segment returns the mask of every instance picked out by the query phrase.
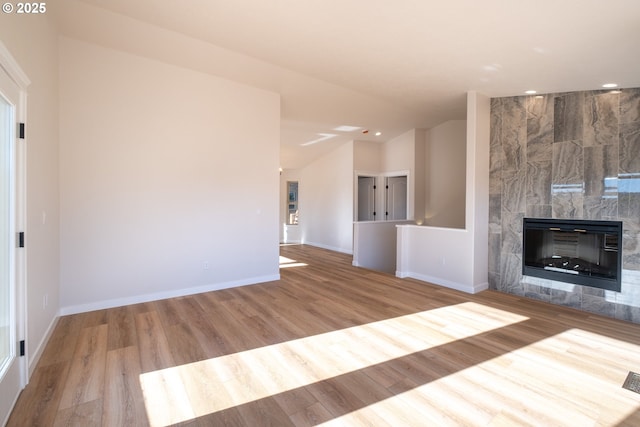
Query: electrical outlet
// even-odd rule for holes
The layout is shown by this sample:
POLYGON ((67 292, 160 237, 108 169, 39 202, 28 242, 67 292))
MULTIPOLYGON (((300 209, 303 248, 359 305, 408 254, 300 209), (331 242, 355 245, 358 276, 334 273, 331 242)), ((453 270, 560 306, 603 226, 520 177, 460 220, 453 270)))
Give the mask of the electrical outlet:
POLYGON ((203 261, 203 268, 204 270, 208 270, 209 268, 209 262, 205 261, 204 263, 203 261))

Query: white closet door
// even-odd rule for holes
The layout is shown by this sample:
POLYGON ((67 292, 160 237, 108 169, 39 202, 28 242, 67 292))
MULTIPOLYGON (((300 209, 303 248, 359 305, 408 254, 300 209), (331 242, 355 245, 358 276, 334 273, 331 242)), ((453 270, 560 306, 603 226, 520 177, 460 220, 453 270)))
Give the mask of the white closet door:
POLYGON ((386 180, 386 187, 387 195, 386 199, 387 203, 386 210, 386 220, 403 220, 407 219, 407 176, 399 176, 397 177, 388 177, 386 180))
POLYGON ((358 203, 357 207, 358 211, 358 221, 373 221, 376 219, 375 204, 375 177, 363 176, 358 176, 358 203))

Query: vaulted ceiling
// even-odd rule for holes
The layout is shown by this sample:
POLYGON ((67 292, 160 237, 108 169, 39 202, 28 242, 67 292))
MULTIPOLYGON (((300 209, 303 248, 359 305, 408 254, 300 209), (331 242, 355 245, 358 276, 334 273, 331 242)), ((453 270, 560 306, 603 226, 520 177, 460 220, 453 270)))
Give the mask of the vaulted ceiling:
POLYGON ((640 86, 640 1, 634 0, 481 0, 268 0, 60 0, 55 9, 62 34, 224 77, 282 94, 282 167, 297 168, 347 140, 385 141, 413 128, 428 128, 448 120, 465 118, 465 93, 472 89, 493 97, 519 95, 530 89, 542 93, 597 89, 611 81, 623 88, 640 86), (342 124, 362 128, 351 132, 334 129, 342 124))

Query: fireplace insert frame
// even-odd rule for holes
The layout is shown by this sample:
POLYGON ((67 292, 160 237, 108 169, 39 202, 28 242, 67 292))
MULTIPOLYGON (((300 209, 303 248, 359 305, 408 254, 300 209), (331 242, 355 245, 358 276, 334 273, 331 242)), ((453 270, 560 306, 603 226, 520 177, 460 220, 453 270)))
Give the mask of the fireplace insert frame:
MULTIPOLYGON (((523 275, 536 277, 604 289, 619 292, 621 288, 622 260, 622 221, 584 220, 555 219, 541 218, 524 218, 523 223, 522 270, 523 275), (613 277, 609 277, 573 272, 559 268, 539 266, 527 259, 528 237, 530 230, 538 230, 554 232, 568 232, 568 234, 603 234, 602 241, 602 251, 609 253, 616 253, 617 255, 613 268, 614 272, 613 277)), ((533 240, 533 236, 528 238, 533 240)))

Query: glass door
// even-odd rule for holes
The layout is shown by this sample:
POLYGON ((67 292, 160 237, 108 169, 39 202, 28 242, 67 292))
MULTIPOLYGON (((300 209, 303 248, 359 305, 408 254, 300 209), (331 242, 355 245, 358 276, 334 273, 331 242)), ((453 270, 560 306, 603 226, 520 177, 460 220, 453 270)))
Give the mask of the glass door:
POLYGON ((16 107, 19 101, 20 91, 4 70, 0 67, 0 424, 5 423, 22 385, 22 375, 23 365, 19 363, 18 344, 18 326, 19 312, 17 308, 17 300, 18 290, 16 282, 16 214, 17 204, 16 193, 17 164, 16 159, 16 133, 17 129, 16 116, 16 107))
POLYGON ((12 261, 11 250, 9 242, 12 225, 11 210, 12 189, 11 168, 11 138, 10 125, 13 121, 12 107, 4 98, 0 96, 0 122, 2 123, 0 137, 0 234, 1 238, 0 243, 0 374, 4 372, 4 368, 10 359, 11 351, 11 338, 10 329, 12 292, 11 291, 11 267, 12 261))

